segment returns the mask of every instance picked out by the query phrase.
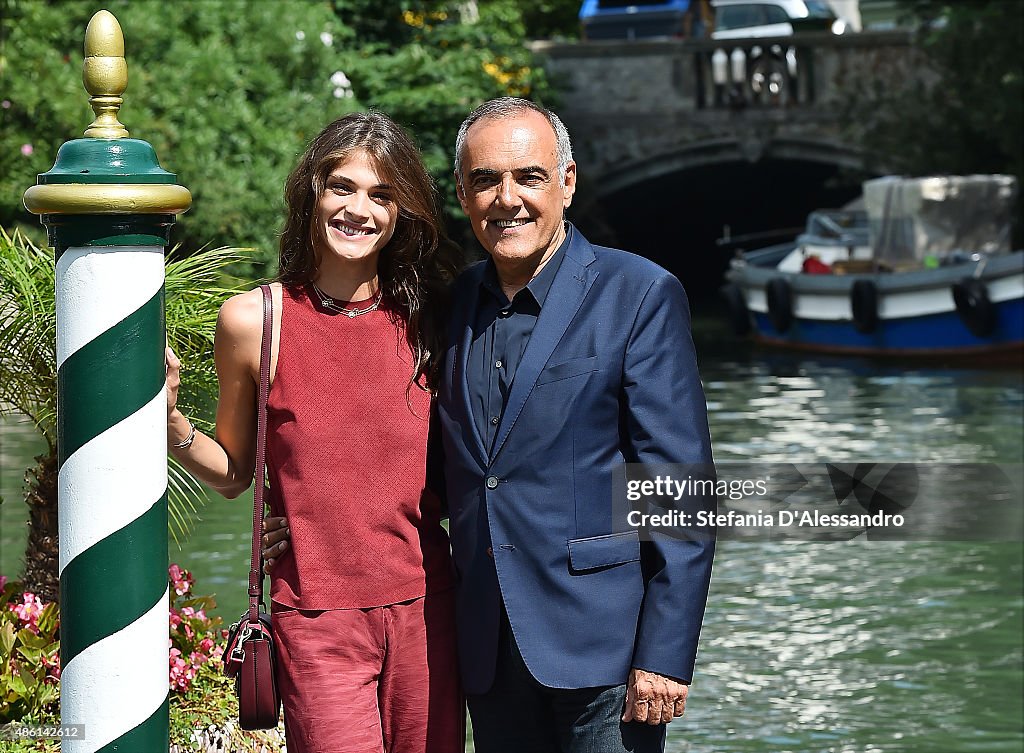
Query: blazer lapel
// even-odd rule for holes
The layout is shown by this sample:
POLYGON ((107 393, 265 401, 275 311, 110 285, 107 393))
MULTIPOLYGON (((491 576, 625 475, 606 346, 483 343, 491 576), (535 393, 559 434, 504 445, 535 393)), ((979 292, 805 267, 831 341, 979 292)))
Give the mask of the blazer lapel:
POLYGON ((486 466, 487 454, 484 443, 472 414, 468 384, 468 359, 473 330, 473 321, 480 292, 479 275, 473 275, 473 279, 468 291, 457 300, 452 315, 454 326, 454 355, 450 373, 452 401, 460 408, 460 420, 467 443, 482 467, 486 466))
POLYGON ((572 229, 573 236, 562 263, 553 281, 525 351, 516 371, 491 454, 492 460, 497 456, 522 410, 552 352, 565 333, 597 276, 597 272, 589 267, 595 258, 591 246, 576 229, 572 229))

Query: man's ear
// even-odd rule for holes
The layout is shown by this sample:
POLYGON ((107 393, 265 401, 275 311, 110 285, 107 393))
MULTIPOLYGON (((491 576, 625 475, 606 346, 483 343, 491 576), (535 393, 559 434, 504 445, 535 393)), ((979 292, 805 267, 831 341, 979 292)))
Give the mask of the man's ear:
POLYGON ((571 204, 576 188, 576 166, 575 162, 571 161, 567 165, 564 177, 563 196, 563 207, 568 208, 571 204))
POLYGON ((455 180, 457 197, 464 212, 468 212, 467 203, 464 189, 461 178, 457 172, 453 172, 453 176, 455 180))

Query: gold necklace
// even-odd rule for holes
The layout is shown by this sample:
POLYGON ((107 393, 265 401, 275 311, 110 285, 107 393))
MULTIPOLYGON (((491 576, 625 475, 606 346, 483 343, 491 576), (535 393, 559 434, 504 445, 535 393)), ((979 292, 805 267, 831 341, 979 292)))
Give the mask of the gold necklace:
POLYGON ((345 315, 350 319, 373 311, 377 309, 381 303, 383 291, 382 287, 378 289, 374 302, 370 305, 361 309, 352 309, 339 305, 336 300, 324 293, 316 284, 311 281, 311 286, 316 293, 322 306, 328 309, 345 315))

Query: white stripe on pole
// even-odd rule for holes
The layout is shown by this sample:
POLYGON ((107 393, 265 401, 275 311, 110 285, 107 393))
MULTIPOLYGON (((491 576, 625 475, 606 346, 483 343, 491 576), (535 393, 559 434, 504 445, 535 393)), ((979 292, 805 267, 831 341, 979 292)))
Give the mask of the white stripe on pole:
POLYGON ((165 651, 153 651, 155 645, 168 645, 168 594, 167 589, 154 606, 135 622, 87 648, 62 669, 61 724, 85 724, 84 740, 64 739, 61 744, 62 753, 93 753, 133 729, 153 715, 168 697, 168 655, 165 651))
POLYGON ((161 289, 164 279, 164 248, 157 246, 110 246, 106 247, 75 247, 67 249, 57 261, 56 272, 60 293, 56 298, 57 327, 57 359, 59 368, 69 356, 140 308, 161 289))
POLYGON ((162 387, 157 396, 136 412, 82 446, 65 461, 58 475, 58 504, 60 573, 77 556, 103 539, 120 530, 149 510, 167 489, 166 432, 166 389, 162 387), (87 516, 80 514, 83 509, 89 509, 87 516))

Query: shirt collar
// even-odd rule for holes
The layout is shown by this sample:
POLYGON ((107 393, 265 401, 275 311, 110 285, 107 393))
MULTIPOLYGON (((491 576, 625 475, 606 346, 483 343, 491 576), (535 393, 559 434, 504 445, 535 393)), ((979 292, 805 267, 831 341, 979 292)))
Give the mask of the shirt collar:
MULTIPOLYGON (((571 241, 574 229, 571 223, 565 223, 566 235, 559 247, 537 275, 531 280, 524 289, 529 291, 539 307, 542 307, 566 252, 567 248, 571 241)), ((483 276, 480 283, 482 287, 493 295, 503 304, 507 299, 501 288, 498 278, 495 265, 492 258, 488 258, 483 276)))

